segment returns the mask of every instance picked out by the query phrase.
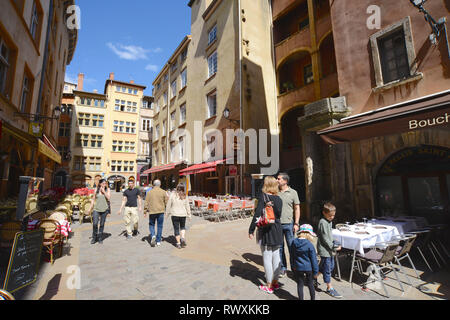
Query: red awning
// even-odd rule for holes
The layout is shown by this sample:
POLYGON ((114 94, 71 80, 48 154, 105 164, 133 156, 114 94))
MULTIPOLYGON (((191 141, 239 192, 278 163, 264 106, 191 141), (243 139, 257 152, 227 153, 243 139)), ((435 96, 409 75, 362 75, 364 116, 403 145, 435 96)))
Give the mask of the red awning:
POLYGON ((179 172, 180 176, 184 176, 192 174, 203 173, 208 172, 212 172, 216 171, 216 166, 219 164, 223 163, 229 159, 221 159, 223 160, 219 160, 200 164, 193 165, 184 169, 179 172))
POLYGON ((450 120, 450 89, 441 93, 406 102, 372 111, 364 114, 357 115, 343 119, 340 123, 317 132, 323 140, 330 144, 336 144, 360 140, 423 129, 434 128, 449 128, 450 120))
POLYGON ((181 163, 182 162, 177 162, 179 163, 173 163, 159 166, 153 167, 143 172, 142 174, 147 174, 154 173, 162 171, 170 170, 175 168, 175 167, 181 163))

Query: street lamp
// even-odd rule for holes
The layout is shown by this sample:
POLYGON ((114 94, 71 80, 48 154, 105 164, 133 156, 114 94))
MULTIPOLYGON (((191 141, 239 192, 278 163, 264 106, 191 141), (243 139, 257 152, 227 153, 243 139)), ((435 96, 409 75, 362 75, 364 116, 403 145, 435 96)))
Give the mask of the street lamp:
POLYGON ((230 114, 230 110, 227 108, 225 108, 223 112, 223 114, 224 118, 231 122, 233 122, 239 124, 240 124, 240 121, 238 120, 233 119, 229 119, 230 114))
POLYGON ((432 30, 432 34, 430 36, 430 41, 435 45, 437 44, 442 31, 444 32, 446 41, 447 43, 447 47, 449 50, 449 59, 450 57, 450 50, 448 42, 446 23, 446 17, 441 18, 436 23, 436 21, 428 12, 424 7, 424 5, 427 0, 410 0, 410 1, 418 10, 424 14, 424 18, 429 24, 432 30))
POLYGON ((17 117, 18 116, 24 117, 30 119, 34 119, 37 121, 44 120, 42 119, 49 120, 55 120, 59 119, 61 113, 61 109, 59 106, 55 106, 52 113, 53 117, 52 115, 51 117, 39 114, 35 114, 19 112, 15 112, 14 115, 15 116, 17 117))

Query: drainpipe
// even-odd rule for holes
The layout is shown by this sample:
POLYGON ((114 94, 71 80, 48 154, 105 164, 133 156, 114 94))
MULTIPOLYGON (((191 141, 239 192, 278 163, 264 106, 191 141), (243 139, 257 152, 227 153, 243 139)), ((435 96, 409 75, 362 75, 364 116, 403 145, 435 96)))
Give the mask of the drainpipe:
MULTIPOLYGON (((242 107, 243 103, 242 86, 243 86, 242 79, 242 58, 243 60, 242 51, 242 28, 241 7, 241 0, 238 0, 238 13, 239 35, 239 46, 238 44, 239 52, 239 83, 240 105, 240 129, 243 130, 243 111, 242 107)), ((243 168, 244 164, 240 164, 240 193, 243 194, 243 168)), ((244 152, 244 156, 245 158, 245 154, 244 152)))
POLYGON ((50 0, 49 7, 49 12, 46 37, 44 52, 44 55, 42 68, 41 73, 41 79, 38 97, 38 102, 37 107, 36 114, 40 114, 41 108, 42 94, 45 77, 45 72, 47 67, 48 53, 47 48, 48 50, 48 46, 50 31, 51 22, 53 9, 53 0, 50 0))

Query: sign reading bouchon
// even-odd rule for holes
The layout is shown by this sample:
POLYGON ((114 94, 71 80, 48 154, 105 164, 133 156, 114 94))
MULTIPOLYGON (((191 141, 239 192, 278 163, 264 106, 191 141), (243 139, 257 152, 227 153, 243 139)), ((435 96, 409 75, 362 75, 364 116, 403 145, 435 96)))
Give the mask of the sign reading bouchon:
POLYGON ((409 130, 421 129, 423 128, 447 124, 449 123, 450 115, 449 113, 446 113, 441 116, 420 120, 414 119, 409 121, 409 130))

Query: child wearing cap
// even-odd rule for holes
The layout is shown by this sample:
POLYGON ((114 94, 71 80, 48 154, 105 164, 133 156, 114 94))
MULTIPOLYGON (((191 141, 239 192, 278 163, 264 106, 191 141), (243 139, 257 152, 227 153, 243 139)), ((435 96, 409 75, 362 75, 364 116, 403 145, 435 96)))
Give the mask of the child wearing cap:
POLYGON ((305 224, 299 227, 298 238, 294 239, 291 244, 291 251, 292 253, 291 264, 297 283, 297 288, 299 300, 304 300, 303 289, 305 284, 308 287, 311 300, 315 300, 315 290, 313 282, 314 277, 317 275, 318 271, 317 255, 313 244, 314 240, 315 234, 311 225, 305 224))
POLYGON ((323 216, 319 222, 318 227, 318 236, 317 251, 321 258, 319 269, 319 273, 318 277, 322 272, 324 281, 327 286, 326 292, 331 296, 337 298, 343 298, 332 286, 331 281, 331 274, 334 268, 334 258, 335 252, 341 250, 340 245, 336 248, 334 245, 332 233, 332 220, 334 219, 336 211, 336 207, 328 202, 324 204, 322 212, 323 216))

